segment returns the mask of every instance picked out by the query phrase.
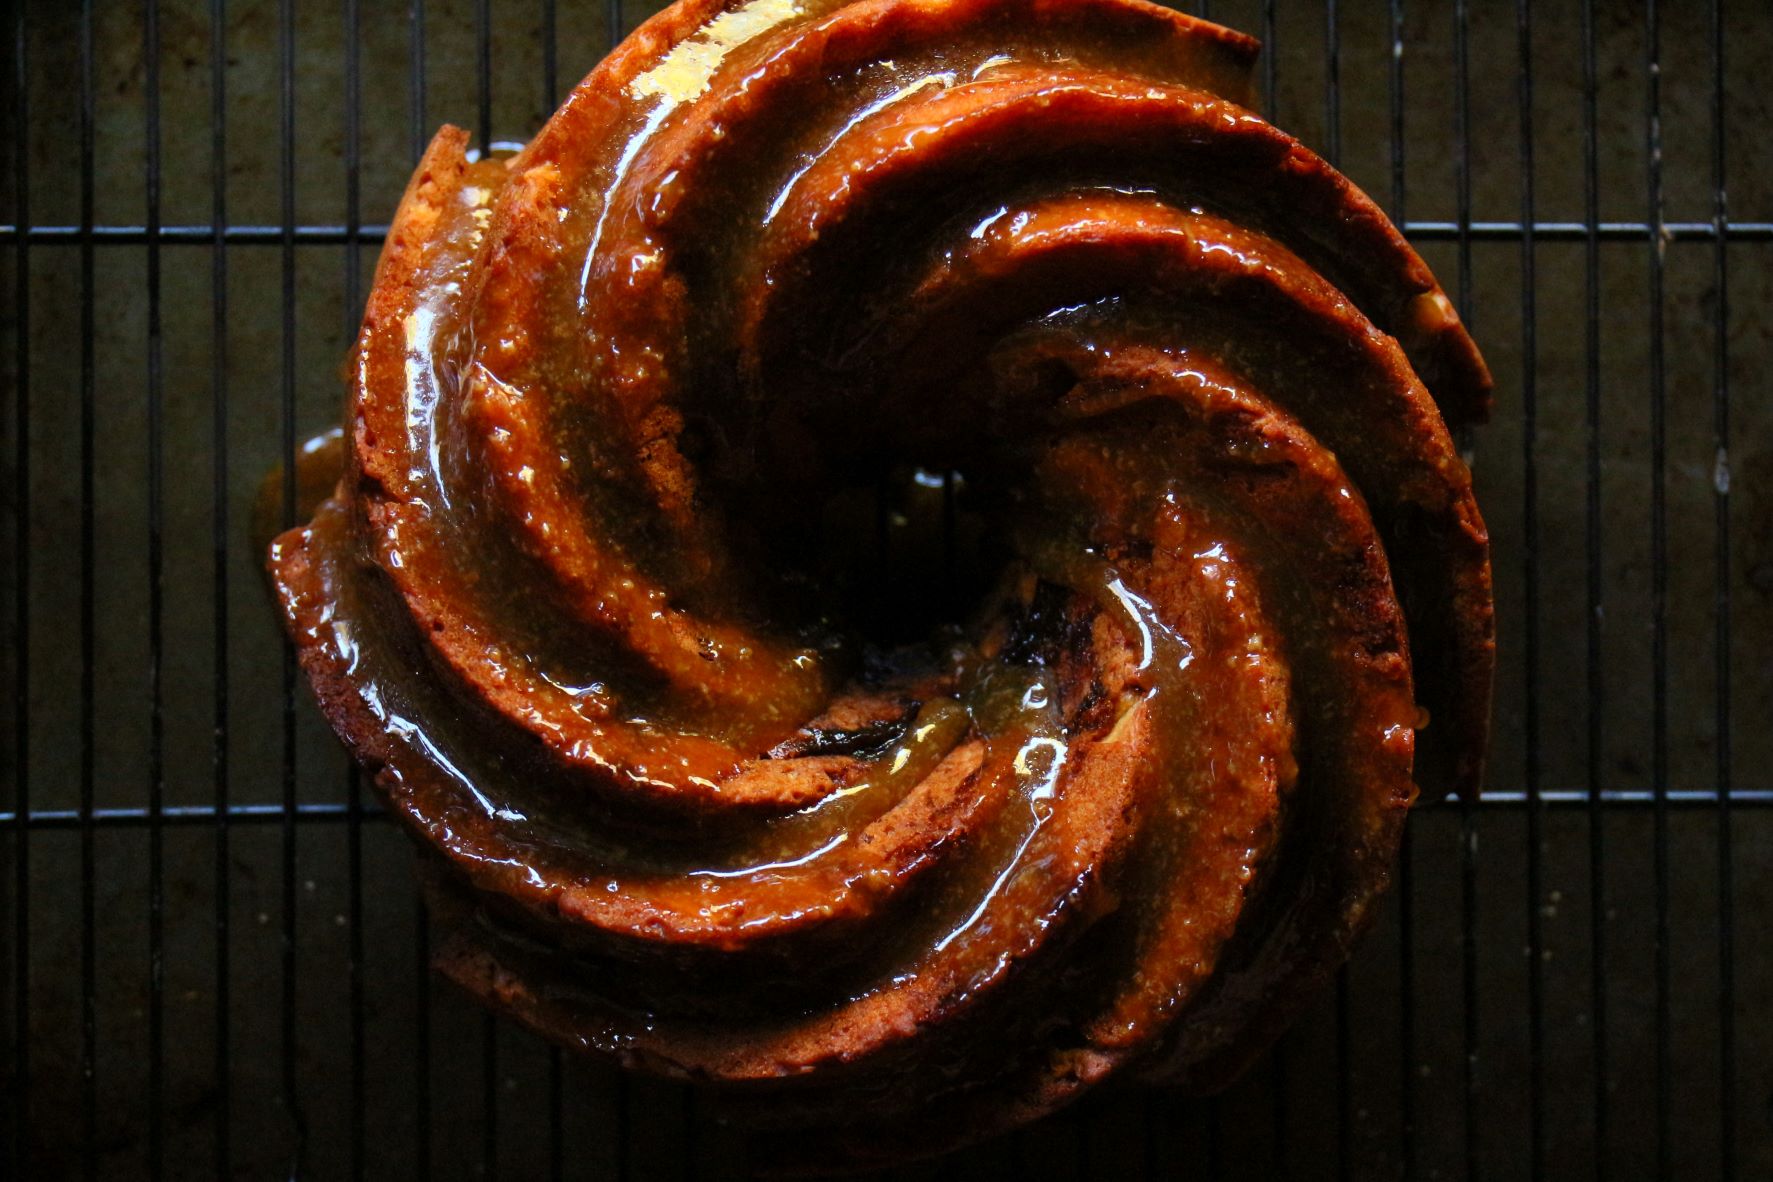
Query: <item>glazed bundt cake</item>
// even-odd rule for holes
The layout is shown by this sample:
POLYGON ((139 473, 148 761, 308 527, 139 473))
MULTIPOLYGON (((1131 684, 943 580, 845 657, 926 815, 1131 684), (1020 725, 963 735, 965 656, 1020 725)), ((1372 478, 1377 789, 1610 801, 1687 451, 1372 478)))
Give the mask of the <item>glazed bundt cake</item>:
POLYGON ((1491 381, 1448 299, 1380 209, 1323 161, 1248 109, 1253 40, 1138 0, 681 0, 630 35, 515 156, 477 156, 451 127, 425 153, 391 227, 349 372, 348 463, 334 495, 271 548, 270 565, 300 657, 328 718, 421 846, 445 975, 551 1040, 731 1093, 773 1161, 871 1163, 935 1151, 1037 1118, 1118 1070, 1210 1090, 1235 1076, 1344 959, 1384 888, 1417 790, 1474 792, 1481 769, 1493 659, 1487 536, 1449 430, 1484 418, 1491 381), (945 525, 946 590, 932 599, 874 557, 916 497, 945 525))

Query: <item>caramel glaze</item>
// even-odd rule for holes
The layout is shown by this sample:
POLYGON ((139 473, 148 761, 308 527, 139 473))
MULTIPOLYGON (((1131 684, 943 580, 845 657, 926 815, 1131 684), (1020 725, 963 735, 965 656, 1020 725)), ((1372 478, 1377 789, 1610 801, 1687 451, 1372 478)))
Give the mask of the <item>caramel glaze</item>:
POLYGON ((333 497, 270 547, 270 568, 305 668, 329 718, 423 847, 446 975, 555 1041, 730 1090, 774 1165, 865 1164, 936 1151, 1037 1117, 1121 1068, 1206 1090, 1224 1084, 1270 1041, 1365 928, 1417 790, 1475 792, 1487 726, 1492 643, 1487 537, 1448 430, 1486 415, 1490 377, 1423 262, 1365 196, 1305 148, 1245 109, 1254 41, 1136 0, 682 0, 635 31, 514 158, 474 159, 451 127, 426 152, 392 224, 351 366, 348 465, 333 497), (961 472, 1003 571, 967 619, 917 645, 879 645, 853 627, 807 546, 837 490, 906 464, 961 472))

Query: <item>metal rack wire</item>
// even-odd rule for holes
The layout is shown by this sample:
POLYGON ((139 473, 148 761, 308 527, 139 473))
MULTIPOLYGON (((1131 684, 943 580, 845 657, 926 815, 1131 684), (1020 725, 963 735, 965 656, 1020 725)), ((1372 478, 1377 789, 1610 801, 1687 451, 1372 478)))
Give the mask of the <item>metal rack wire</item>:
MULTIPOLYGON (((731 1176, 730 1136, 685 1091, 570 1060, 481 1015, 433 982, 405 849, 312 712, 262 599, 247 529, 261 475, 336 415, 335 366, 356 326, 368 267, 406 170, 443 118, 473 126, 481 142, 530 133, 577 75, 654 6, 525 0, 341 0, 323 11, 286 0, 156 0, 57 7, 21 1, 8 9, 4 355, 8 652, 4 872, 8 1177, 731 1176)), ((1379 197, 1452 287, 1499 377, 1499 421, 1470 442, 1495 543, 1504 659, 1491 792, 1418 815, 1389 912, 1335 988, 1248 1080, 1214 1102, 1114 1090, 1028 1132, 905 1176, 1769 1177, 1773 1166, 1773 953, 1736 924, 1773 906, 1773 739, 1754 725, 1773 705, 1773 421, 1766 311, 1773 303, 1773 166, 1741 149, 1765 126, 1760 81, 1773 66, 1773 29, 1752 4, 1497 0, 1385 5, 1225 0, 1183 6, 1262 36, 1267 107, 1379 197)))

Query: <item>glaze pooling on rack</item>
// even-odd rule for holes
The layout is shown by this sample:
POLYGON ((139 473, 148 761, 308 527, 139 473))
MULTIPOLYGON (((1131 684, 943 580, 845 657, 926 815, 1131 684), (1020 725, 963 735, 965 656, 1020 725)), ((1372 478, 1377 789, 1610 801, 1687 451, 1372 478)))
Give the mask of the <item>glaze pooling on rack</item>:
POLYGON ((1124 1066, 1208 1088, 1240 1070, 1344 956, 1384 886, 1417 771, 1470 791, 1480 768, 1491 657, 1487 539, 1445 424, 1482 416, 1489 375, 1426 268, 1362 193, 1244 107, 1254 42, 1133 0, 755 0, 737 6, 687 0, 641 27, 514 156, 471 159, 463 132, 445 128, 424 157, 391 228, 353 361, 349 459, 335 495, 271 549, 271 569, 303 661, 330 719, 424 846, 446 974, 552 1039, 772 1099, 751 1116, 784 1157, 865 1162, 938 1149, 1034 1118, 1124 1066), (860 625, 853 576, 812 545, 835 502, 898 471, 954 473, 996 576, 974 604, 922 641, 884 640, 860 625), (1433 768, 1416 759, 1425 705, 1442 737, 1433 768))

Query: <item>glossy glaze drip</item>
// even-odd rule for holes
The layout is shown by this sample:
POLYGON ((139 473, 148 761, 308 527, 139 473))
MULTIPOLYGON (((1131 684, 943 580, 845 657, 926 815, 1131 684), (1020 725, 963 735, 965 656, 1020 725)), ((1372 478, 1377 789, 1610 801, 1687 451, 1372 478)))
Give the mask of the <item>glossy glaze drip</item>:
POLYGON ((292 480, 286 474, 286 465, 280 463, 263 478, 254 501, 251 522, 251 540, 258 553, 267 551, 275 539, 288 528, 286 517, 299 521, 311 518, 322 502, 333 495, 346 468, 348 449, 343 429, 334 427, 307 439, 295 449, 292 480), (289 504, 286 512, 286 491, 289 504))
POLYGON ((306 526, 273 542, 270 567, 300 654, 329 717, 425 850, 443 972, 551 1038, 649 1069, 766 1093, 755 1146, 780 1161, 871 1163, 938 1149, 1030 1119, 1129 1064, 1205 1088, 1240 1069, 1344 955, 1384 885, 1416 769, 1437 790, 1476 783, 1491 661, 1487 540, 1445 424, 1482 417, 1489 377, 1429 272, 1363 194, 1246 108, 1252 41, 1135 0, 686 0, 641 27, 517 154, 471 160, 461 131, 439 133, 395 217, 352 364, 347 463, 306 526), (894 548, 894 505, 920 506, 947 528, 941 543, 894 548), (1415 759, 1424 707, 1435 717, 1426 764, 1415 759))

